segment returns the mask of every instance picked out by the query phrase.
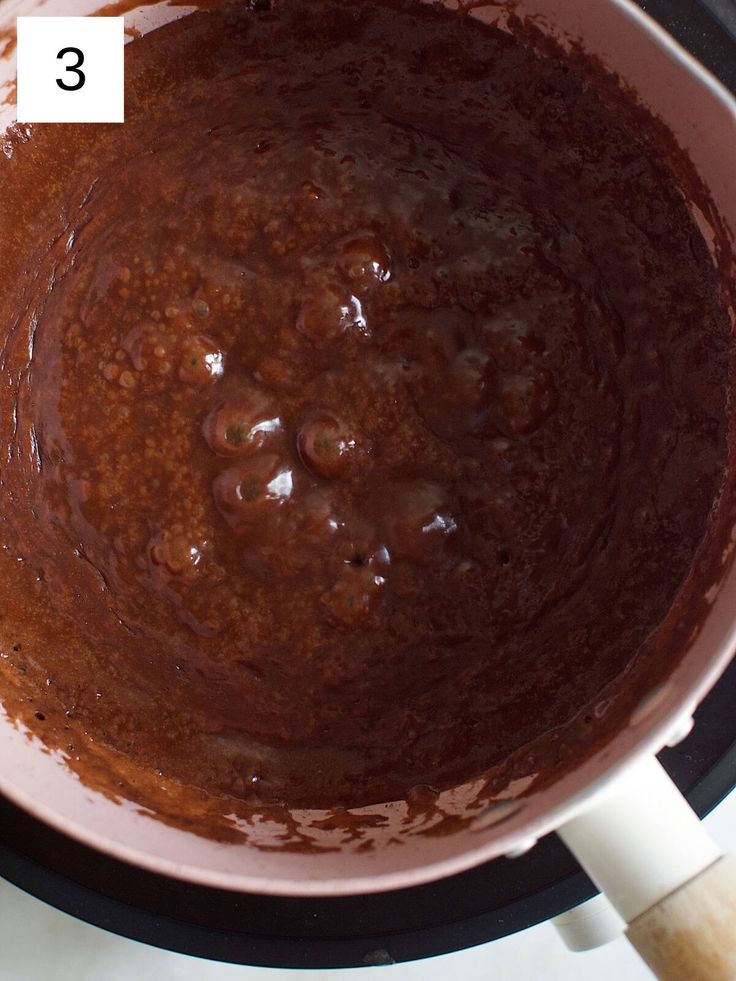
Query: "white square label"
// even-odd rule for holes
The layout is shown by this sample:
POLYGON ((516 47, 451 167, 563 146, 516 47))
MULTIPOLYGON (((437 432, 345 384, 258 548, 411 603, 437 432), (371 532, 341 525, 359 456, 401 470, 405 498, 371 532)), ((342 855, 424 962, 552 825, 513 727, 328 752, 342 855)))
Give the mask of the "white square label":
POLYGON ((23 123, 64 122, 124 122, 124 17, 17 17, 17 119, 23 123))

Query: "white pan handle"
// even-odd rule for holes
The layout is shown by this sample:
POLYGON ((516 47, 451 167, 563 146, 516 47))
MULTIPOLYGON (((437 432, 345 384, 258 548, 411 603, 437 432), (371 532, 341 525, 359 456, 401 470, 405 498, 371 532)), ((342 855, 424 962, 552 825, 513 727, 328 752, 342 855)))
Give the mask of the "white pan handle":
POLYGON ((653 757, 638 761, 593 797, 581 811, 558 830, 558 834, 629 926, 627 936, 662 981, 736 981, 736 859, 722 859, 720 851, 657 760, 653 757))
POLYGON ((599 894, 585 902, 553 918, 551 922, 568 949, 574 952, 588 951, 604 945, 620 937, 624 932, 626 925, 620 916, 613 908, 604 895, 599 894))

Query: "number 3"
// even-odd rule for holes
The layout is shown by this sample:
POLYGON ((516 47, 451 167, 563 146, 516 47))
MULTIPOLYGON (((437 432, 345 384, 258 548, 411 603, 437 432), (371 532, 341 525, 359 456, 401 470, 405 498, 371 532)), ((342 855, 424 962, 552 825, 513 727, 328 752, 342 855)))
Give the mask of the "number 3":
POLYGON ((73 65, 65 66, 65 71, 74 73, 78 76, 76 81, 71 84, 65 82, 59 78, 56 79, 57 86, 66 91, 75 91, 81 89, 85 83, 86 79, 85 73, 79 69, 84 62, 84 55, 82 51, 75 47, 65 47, 58 52, 57 59, 61 59, 68 54, 73 54, 77 56, 77 62, 73 65))

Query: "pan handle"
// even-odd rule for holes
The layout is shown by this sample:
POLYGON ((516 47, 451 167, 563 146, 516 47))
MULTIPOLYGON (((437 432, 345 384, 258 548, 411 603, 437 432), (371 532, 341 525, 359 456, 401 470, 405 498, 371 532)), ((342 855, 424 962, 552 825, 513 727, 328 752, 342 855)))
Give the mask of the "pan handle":
POLYGON ((627 937, 658 978, 668 981, 733 981, 736 977, 736 855, 721 858, 668 896, 661 900, 630 923, 626 932, 627 937))
POLYGON ((638 761, 596 794, 557 832, 587 872, 628 924, 627 936, 661 981, 736 981, 736 858, 723 859, 720 851, 658 761, 652 756, 638 761))

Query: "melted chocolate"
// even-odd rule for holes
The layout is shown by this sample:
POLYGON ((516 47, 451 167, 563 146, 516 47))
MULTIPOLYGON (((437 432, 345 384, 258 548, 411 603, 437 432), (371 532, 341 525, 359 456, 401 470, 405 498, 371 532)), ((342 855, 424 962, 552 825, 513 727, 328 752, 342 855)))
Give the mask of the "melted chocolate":
POLYGON ((121 775, 128 763, 219 797, 333 807, 402 798, 416 784, 446 787, 482 772, 579 717, 638 658, 666 667, 682 653, 682 637, 659 631, 703 543, 726 465, 729 323, 707 248, 656 140, 632 107, 560 56, 545 56, 469 18, 404 1, 283 0, 270 11, 253 4, 192 15, 127 46, 125 126, 38 126, 0 167, 0 227, 7 254, 3 271, 2 530, 6 547, 0 563, 7 644, 0 667, 7 703, 49 741, 84 762, 92 744, 114 750, 121 775))

